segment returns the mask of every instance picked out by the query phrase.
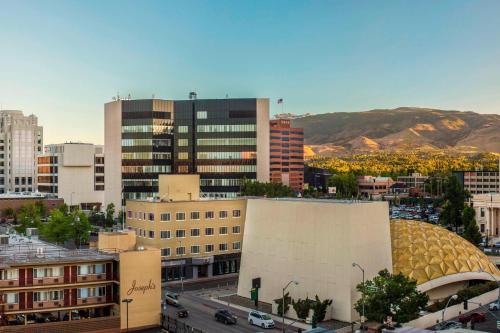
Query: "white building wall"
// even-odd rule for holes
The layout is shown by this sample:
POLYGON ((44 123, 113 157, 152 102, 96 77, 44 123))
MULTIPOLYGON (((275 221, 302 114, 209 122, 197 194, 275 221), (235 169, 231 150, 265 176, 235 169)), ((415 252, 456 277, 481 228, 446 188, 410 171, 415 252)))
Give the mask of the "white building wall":
POLYGON ((297 280, 301 284, 289 287, 290 295, 295 299, 308 297, 313 298, 317 294, 320 299, 333 299, 332 309, 327 310, 327 317, 349 322, 360 318, 352 308, 359 296, 354 287, 362 280, 361 270, 352 267, 353 261, 364 267, 367 280, 385 268, 392 272, 392 262, 388 204, 384 202, 366 202, 350 203, 314 200, 302 200, 248 199, 238 289, 238 295, 249 298, 252 279, 258 277, 262 278, 262 287, 259 293, 260 300, 270 303, 281 297, 282 289, 290 280, 297 280))
POLYGON ((105 104, 105 110, 104 114, 105 118, 105 127, 104 150, 106 155, 105 168, 105 195, 104 199, 105 205, 113 203, 117 212, 119 207, 121 207, 121 195, 122 191, 121 172, 121 125, 122 121, 121 108, 121 101, 113 101, 105 104))

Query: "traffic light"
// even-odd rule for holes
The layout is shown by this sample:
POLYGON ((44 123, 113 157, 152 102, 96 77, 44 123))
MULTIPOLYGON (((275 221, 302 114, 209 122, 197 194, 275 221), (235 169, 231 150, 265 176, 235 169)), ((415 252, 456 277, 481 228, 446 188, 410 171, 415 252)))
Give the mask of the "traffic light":
POLYGON ((463 305, 464 310, 468 310, 468 301, 466 300, 464 300, 463 305))

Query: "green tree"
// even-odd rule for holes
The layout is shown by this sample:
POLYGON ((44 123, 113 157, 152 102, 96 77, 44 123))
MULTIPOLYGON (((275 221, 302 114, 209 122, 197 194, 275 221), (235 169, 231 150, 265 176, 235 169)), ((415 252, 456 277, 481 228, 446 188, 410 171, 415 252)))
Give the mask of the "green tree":
POLYGON ((332 300, 328 299, 321 301, 317 295, 315 297, 315 301, 313 301, 312 306, 312 308, 314 312, 314 316, 317 322, 318 323, 324 320, 328 306, 332 305, 332 300))
POLYGON ((107 205, 106 209, 105 222, 105 226, 107 227, 111 227, 114 225, 114 221, 115 207, 113 203, 111 203, 107 205))
MULTIPOLYGON (((378 275, 371 280, 366 281, 364 285, 361 283, 357 285, 357 290, 365 293, 365 315, 368 320, 375 321, 381 323, 390 315, 397 323, 405 323, 418 317, 420 311, 424 310, 428 301, 428 296, 424 293, 418 292, 416 280, 410 279, 402 274, 393 275, 385 269, 378 273, 378 275)), ((361 298, 356 302, 355 307, 356 311, 361 314, 363 306, 363 299, 361 298)))
POLYGON ((445 183, 445 191, 444 195, 445 203, 443 207, 443 210, 440 216, 440 223, 446 226, 451 226, 455 228, 455 232, 457 232, 459 227, 463 225, 462 214, 464 207, 465 194, 461 187, 457 177, 454 175, 450 175, 447 179, 445 183))
POLYGON ((292 300, 289 294, 289 292, 288 292, 284 295, 285 303, 285 310, 283 313, 283 297, 281 298, 275 299, 274 301, 277 305, 277 312, 280 317, 283 316, 284 312, 285 314, 288 312, 290 304, 291 304, 292 300))
POLYGON ((25 233, 27 228, 40 228, 41 224, 41 214, 40 207, 35 204, 30 204, 21 207, 17 215, 17 220, 20 225, 16 227, 16 231, 20 233, 25 233))
POLYGON ((99 226, 104 226, 105 221, 105 217, 103 213, 97 210, 98 209, 94 207, 90 212, 88 218, 89 223, 92 225, 99 226))
POLYGON ((287 186, 280 183, 268 182, 263 182, 255 181, 244 179, 242 187, 241 192, 243 196, 264 196, 273 198, 280 197, 293 197, 294 195, 293 191, 287 186))
POLYGON ((357 183, 356 176, 352 173, 345 173, 343 174, 338 174, 331 177, 328 182, 328 186, 332 186, 336 188, 337 197, 342 198, 350 198, 357 195, 357 183))
POLYGON ((59 208, 52 210, 47 223, 43 225, 43 227, 41 230, 41 235, 50 241, 56 243, 63 244, 67 241, 72 238, 72 232, 71 217, 62 212, 59 208))
POLYGON ((482 238, 479 228, 476 222, 475 215, 475 210, 469 206, 465 206, 462 215, 462 220, 465 228, 463 236, 468 241, 477 246, 481 242, 482 238))
POLYGON ((73 212, 69 215, 69 219, 70 231, 71 231, 70 236, 74 241, 75 244, 78 248, 83 244, 88 242, 90 234, 92 227, 88 220, 87 216, 82 211, 78 210, 73 212))
POLYGON ((306 319, 309 314, 310 309, 311 311, 312 306, 312 302, 313 301, 308 298, 304 299, 299 299, 296 301, 292 300, 292 305, 296 313, 298 318, 302 320, 306 320, 306 319))
POLYGON ((11 207, 7 207, 3 210, 3 214, 6 219, 16 218, 15 217, 15 212, 13 208, 11 207))

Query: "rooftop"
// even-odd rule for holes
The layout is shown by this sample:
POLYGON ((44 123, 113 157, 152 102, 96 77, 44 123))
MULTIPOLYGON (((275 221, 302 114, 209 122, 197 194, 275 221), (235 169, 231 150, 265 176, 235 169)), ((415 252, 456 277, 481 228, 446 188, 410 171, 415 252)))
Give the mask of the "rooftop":
POLYGON ((0 194, 0 200, 5 199, 32 199, 37 198, 42 199, 47 197, 47 194, 39 192, 8 192, 10 193, 6 193, 0 194))
POLYGON ((72 250, 50 243, 42 241, 36 238, 30 238, 18 235, 10 235, 1 235, 9 238, 9 244, 0 245, 0 268, 7 268, 13 266, 54 263, 71 262, 80 262, 99 261, 112 260, 118 257, 112 253, 105 253, 90 249, 80 249, 72 250))

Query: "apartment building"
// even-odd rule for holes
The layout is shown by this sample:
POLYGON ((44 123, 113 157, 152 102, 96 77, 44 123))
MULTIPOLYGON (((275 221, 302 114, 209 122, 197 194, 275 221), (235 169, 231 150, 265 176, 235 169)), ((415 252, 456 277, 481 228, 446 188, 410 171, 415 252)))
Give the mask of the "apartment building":
POLYGON ((398 176, 397 178, 397 182, 402 183, 404 183, 408 189, 417 189, 421 191, 425 191, 425 184, 427 180, 430 177, 421 174, 419 173, 412 173, 412 174, 405 176, 398 176))
POLYGON ((499 193, 499 188, 500 180, 498 171, 458 171, 453 173, 458 179, 463 189, 468 191, 471 194, 499 193))
POLYGON ((278 119, 270 121, 270 181, 280 183, 288 186, 295 191, 302 191, 304 183, 304 138, 303 129, 291 127, 289 119, 278 119))
POLYGON ((34 238, 28 239, 18 235, 3 235, 1 248, 2 252, 2 265, 0 269, 0 296, 2 300, 0 307, 0 331, 3 331, 1 326, 9 325, 8 332, 37 332, 42 333, 65 332, 94 332, 98 331, 119 332, 126 328, 127 314, 126 304, 122 302, 125 298, 132 299, 128 311, 129 328, 145 328, 159 325, 161 291, 159 266, 160 256, 159 250, 136 248, 135 233, 130 233, 108 233, 100 235, 102 245, 109 246, 101 249, 69 250, 34 238), (120 244, 122 248, 109 248, 110 244, 120 244), (117 237, 123 241, 117 242, 117 237))
POLYGON ((122 199, 143 199, 158 197, 158 175, 163 174, 200 174, 201 197, 229 198, 238 196, 242 178, 269 182, 269 99, 249 99, 217 99, 167 100, 152 99, 144 100, 118 100, 105 104, 105 140, 106 162, 105 169, 106 203, 112 202, 120 207, 122 199))
POLYGON ((36 190, 37 186, 36 172, 37 162, 37 155, 42 152, 43 142, 43 128, 39 126, 37 117, 33 115, 24 116, 22 111, 10 110, 2 110, 0 113, 0 193, 15 192, 31 192, 36 190))
POLYGON ((385 177, 363 176, 358 176, 357 178, 358 190, 358 194, 366 197, 373 196, 377 196, 390 193, 391 186, 396 182, 389 177, 385 177))
POLYGON ((83 210, 92 210, 94 207, 98 209, 102 206, 104 199, 104 153, 103 146, 95 145, 87 143, 71 143, 47 145, 43 155, 38 156, 38 191, 44 193, 49 193, 63 199, 67 205, 78 207, 83 210))
POLYGON ((200 198, 199 175, 160 175, 160 200, 127 200, 126 207, 126 224, 128 228, 135 230, 139 245, 161 249, 162 263, 162 281, 169 281, 183 279, 194 279, 239 272, 239 270, 246 209, 246 199, 206 199, 200 198))

